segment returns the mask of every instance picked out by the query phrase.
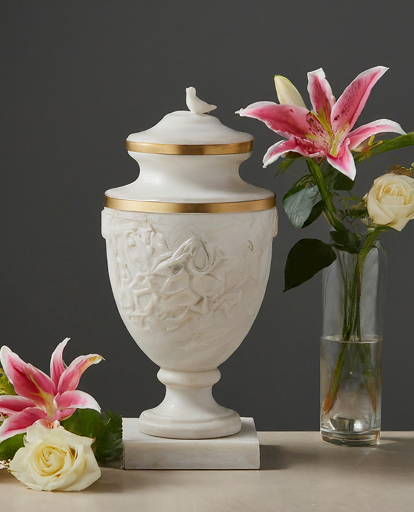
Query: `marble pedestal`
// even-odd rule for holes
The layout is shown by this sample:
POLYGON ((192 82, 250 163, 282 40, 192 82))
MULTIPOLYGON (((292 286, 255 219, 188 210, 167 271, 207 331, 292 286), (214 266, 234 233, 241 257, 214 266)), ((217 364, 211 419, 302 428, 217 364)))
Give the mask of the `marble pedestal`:
POLYGON ((260 469, 260 461, 259 443, 253 418, 241 418, 241 431, 235 435, 213 439, 189 440, 161 438, 143 434, 138 430, 138 418, 123 418, 123 431, 124 453, 123 465, 124 469, 260 469))

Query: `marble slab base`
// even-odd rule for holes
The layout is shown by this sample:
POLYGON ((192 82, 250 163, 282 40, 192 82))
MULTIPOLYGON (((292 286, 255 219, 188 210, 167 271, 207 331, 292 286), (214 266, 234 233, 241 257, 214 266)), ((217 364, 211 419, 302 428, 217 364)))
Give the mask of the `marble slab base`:
POLYGON ((123 434, 124 450, 123 469, 260 469, 260 461, 259 443, 253 418, 241 418, 241 431, 235 435, 213 439, 199 440, 192 440, 170 439, 152 436, 141 433, 138 428, 138 418, 123 418, 123 434))

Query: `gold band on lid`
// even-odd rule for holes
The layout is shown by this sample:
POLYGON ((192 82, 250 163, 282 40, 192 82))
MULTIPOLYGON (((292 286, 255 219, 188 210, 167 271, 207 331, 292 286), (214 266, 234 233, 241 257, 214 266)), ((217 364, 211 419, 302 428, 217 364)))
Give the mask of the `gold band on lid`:
POLYGON ((253 151, 254 140, 243 142, 227 144, 186 145, 135 142, 126 140, 126 148, 128 151, 135 152, 155 154, 174 155, 222 155, 248 153, 253 151))
POLYGON ((263 199, 247 201, 218 203, 175 203, 169 202, 147 201, 124 200, 105 196, 104 201, 104 206, 111 209, 134 212, 157 213, 224 213, 247 212, 258 211, 270 209, 276 207, 276 197, 274 193, 273 195, 267 198, 263 199))

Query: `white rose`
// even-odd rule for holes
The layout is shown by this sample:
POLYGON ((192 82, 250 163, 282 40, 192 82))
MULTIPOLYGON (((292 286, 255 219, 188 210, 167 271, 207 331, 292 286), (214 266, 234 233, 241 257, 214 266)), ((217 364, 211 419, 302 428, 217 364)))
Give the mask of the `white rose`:
POLYGON ((28 428, 24 441, 25 447, 18 450, 10 464, 10 470, 15 477, 31 489, 51 491, 57 490, 64 491, 79 491, 84 489, 100 478, 101 472, 94 455, 91 446, 93 439, 78 436, 59 426, 49 429, 39 423, 35 424, 28 428))
POLYGON ((414 218, 414 179, 405 175, 399 175, 392 173, 388 173, 376 179, 369 193, 365 196, 368 213, 373 222, 378 225, 386 225, 391 227, 398 231, 403 229, 410 219, 414 218))

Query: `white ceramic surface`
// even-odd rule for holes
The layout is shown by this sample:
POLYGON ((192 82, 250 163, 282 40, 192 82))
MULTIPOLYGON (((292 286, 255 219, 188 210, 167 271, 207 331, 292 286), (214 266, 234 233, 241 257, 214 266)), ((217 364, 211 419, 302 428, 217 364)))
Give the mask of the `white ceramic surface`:
MULTIPOLYGON (((167 387, 165 400, 158 407, 141 413, 139 424, 141 432, 162 437, 189 439, 213 438, 231 435, 241 430, 240 417, 236 412, 218 405, 212 397, 212 385, 221 378, 217 367, 228 358, 244 339, 258 313, 264 294, 270 269, 272 241, 277 232, 277 208, 260 211, 235 213, 154 213, 130 212, 105 208, 102 217, 102 233, 107 242, 107 260, 112 288, 121 317, 135 341, 151 360, 161 367, 158 377, 167 387)), ((248 201, 272 197, 271 192, 253 186, 240 179, 238 167, 251 153, 222 155, 167 155, 128 152, 140 165, 140 177, 132 184, 107 191, 106 196, 119 199, 184 203, 204 203, 248 201)), ((164 117, 154 128, 128 137, 128 141, 173 144, 226 144, 250 141, 253 136, 224 127, 214 116, 189 112, 174 112, 164 117)))
POLYGON ((196 89, 194 87, 186 88, 186 103, 188 108, 190 112, 198 114, 204 114, 208 113, 217 108, 217 106, 209 104, 197 97, 196 93, 196 89))
POLYGON ((105 195, 113 198, 131 200, 175 202, 188 203, 227 202, 246 201, 263 199, 273 196, 272 192, 247 183, 239 175, 239 165, 249 157, 251 153, 228 155, 188 156, 178 155, 159 155, 130 152, 128 153, 140 164, 140 174, 138 179, 131 184, 108 190, 105 195))
POLYGON ((255 138, 247 133, 234 130, 222 124, 218 118, 212 115, 204 114, 199 114, 187 111, 175 111, 164 116, 156 125, 149 129, 141 132, 130 134, 126 140, 132 142, 187 145, 228 144, 251 141, 255 138))

